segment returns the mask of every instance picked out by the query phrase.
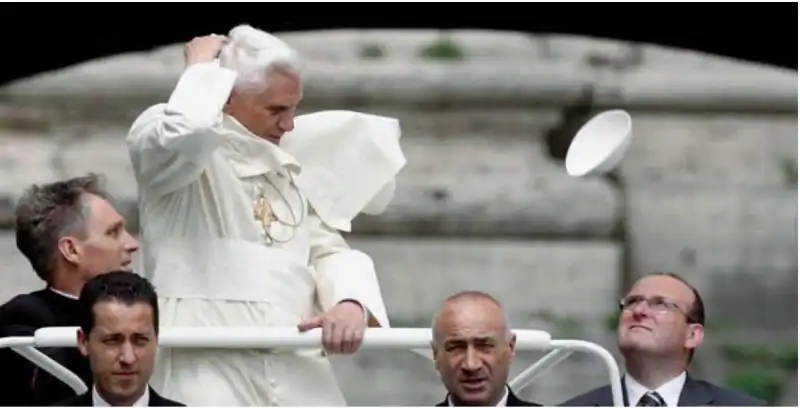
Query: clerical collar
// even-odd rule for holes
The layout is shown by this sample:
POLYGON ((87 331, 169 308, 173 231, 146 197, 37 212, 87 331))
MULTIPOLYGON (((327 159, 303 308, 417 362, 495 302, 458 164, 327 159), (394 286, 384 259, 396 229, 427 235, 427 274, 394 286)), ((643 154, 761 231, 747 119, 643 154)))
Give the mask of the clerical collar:
POLYGON ((59 295, 70 299, 77 300, 78 300, 78 296, 73 295, 56 289, 51 287, 49 287, 49 290, 59 295))
POLYGON ((668 407, 676 407, 686 379, 686 371, 682 371, 679 375, 655 389, 651 390, 641 384, 631 376, 626 373, 625 380, 625 391, 628 397, 628 401, 631 406, 635 406, 639 401, 643 395, 651 391, 657 392, 664 400, 668 407))
POLYGON ((238 177, 243 178, 261 175, 287 168, 296 173, 300 171, 300 165, 293 156, 282 149, 277 145, 255 135, 230 115, 224 115, 223 124, 223 134, 224 142, 222 153, 231 164, 238 177))
MULTIPOLYGON (((92 394, 92 398, 93 406, 100 407, 110 407, 113 406, 103 399, 99 394, 96 388, 97 387, 93 387, 92 394)), ((145 407, 149 405, 149 387, 146 387, 142 396, 131 406, 138 407, 145 407)))

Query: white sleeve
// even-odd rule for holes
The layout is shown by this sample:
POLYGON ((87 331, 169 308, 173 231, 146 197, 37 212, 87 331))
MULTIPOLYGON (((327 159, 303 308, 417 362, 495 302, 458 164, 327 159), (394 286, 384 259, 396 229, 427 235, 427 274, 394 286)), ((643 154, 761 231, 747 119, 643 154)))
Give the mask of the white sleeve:
POLYGON ((223 108, 235 83, 236 72, 218 66, 214 63, 200 63, 191 66, 185 70, 167 103, 152 107, 139 116, 132 126, 126 140, 138 183, 152 194, 159 195, 167 194, 196 180, 205 168, 219 142, 219 134, 213 130, 221 125, 223 108))
POLYGON ((364 308, 365 314, 369 326, 389 327, 389 321, 373 261, 369 256, 363 252, 350 248, 339 232, 323 223, 321 219, 312 212, 314 225, 312 230, 311 247, 311 263, 315 270, 317 278, 317 292, 322 309, 326 312, 340 302, 346 300, 354 300, 364 308))

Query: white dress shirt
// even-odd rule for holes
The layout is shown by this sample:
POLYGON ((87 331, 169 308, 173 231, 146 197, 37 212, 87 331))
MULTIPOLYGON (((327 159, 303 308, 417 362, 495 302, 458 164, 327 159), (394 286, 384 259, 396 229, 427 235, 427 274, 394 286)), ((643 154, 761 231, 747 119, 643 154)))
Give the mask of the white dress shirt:
MULTIPOLYGON (((92 396, 93 406, 98 407, 111 407, 112 405, 110 404, 101 397, 97 391, 96 387, 93 387, 92 392, 92 396)), ((149 387, 147 387, 142 395, 132 406, 137 407, 144 407, 148 406, 149 402, 149 387)))
POLYGON ((685 371, 671 380, 663 384, 655 390, 651 390, 641 384, 629 375, 625 375, 625 385, 629 406, 636 406, 640 399, 647 393, 651 391, 655 391, 661 396, 668 407, 677 407, 679 398, 686 379, 686 373, 685 371))

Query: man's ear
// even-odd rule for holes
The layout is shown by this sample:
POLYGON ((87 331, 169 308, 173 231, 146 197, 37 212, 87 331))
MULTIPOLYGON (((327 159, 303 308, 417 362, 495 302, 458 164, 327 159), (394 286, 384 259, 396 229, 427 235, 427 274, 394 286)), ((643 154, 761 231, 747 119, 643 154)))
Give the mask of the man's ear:
POLYGON ((232 100, 235 96, 237 92, 236 91, 235 89, 230 92, 230 93, 222 109, 223 113, 230 115, 231 113, 231 108, 232 100))
POLYGON ((58 240, 58 250, 61 255, 68 261, 72 263, 79 263, 80 258, 82 254, 82 249, 76 239, 72 237, 64 237, 58 240))
POLYGON ((509 345, 511 356, 515 356, 516 350, 516 342, 517 338, 515 333, 511 332, 510 336, 509 345))
POLYGON ((434 367, 438 372, 439 368, 439 364, 437 359, 438 353, 438 348, 435 342, 436 341, 431 341, 430 344, 431 349, 432 353, 432 358, 434 363, 434 367))
POLYGON ((691 324, 687 332, 687 336, 685 342, 685 347, 688 349, 695 349, 699 348, 702 344, 704 339, 704 327, 699 324, 691 324))
POLYGON ((88 334, 84 333, 82 329, 77 329, 77 346, 80 352, 84 356, 88 356, 88 334))

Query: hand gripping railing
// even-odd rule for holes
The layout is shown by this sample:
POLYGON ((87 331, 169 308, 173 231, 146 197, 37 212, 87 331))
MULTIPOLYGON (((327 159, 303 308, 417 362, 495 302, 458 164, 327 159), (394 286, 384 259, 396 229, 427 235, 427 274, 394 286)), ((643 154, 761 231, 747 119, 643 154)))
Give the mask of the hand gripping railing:
MULTIPOLYGON (((160 347, 169 348, 271 349, 288 349, 321 347, 321 329, 300 333, 294 328, 238 328, 234 327, 216 328, 183 328, 171 327, 162 329, 159 338, 160 347)), ((516 345, 519 350, 550 350, 552 351, 509 382, 510 387, 517 390, 527 387, 541 374, 565 359, 574 351, 586 352, 600 357, 607 367, 614 405, 623 407, 623 402, 619 368, 612 355, 604 348, 594 343, 578 340, 553 340, 548 332, 532 330, 513 330, 517 337, 516 345)), ((83 393, 88 389, 77 376, 38 350, 37 347, 76 347, 76 327, 51 327, 37 330, 32 337, 9 337, 0 339, 0 348, 10 348, 68 385, 77 393, 83 393)), ((361 349, 425 349, 430 347, 431 333, 430 329, 414 328, 371 328, 366 331, 361 349)))

